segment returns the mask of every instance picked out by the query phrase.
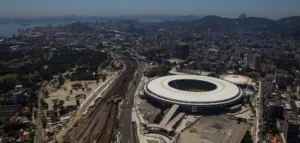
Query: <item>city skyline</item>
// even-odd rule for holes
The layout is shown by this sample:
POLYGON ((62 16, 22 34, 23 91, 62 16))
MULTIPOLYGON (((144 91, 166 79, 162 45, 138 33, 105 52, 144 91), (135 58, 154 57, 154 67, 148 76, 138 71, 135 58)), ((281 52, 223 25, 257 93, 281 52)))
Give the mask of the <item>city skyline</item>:
POLYGON ((210 15, 216 15, 224 17, 234 18, 238 17, 241 13, 245 13, 249 16, 260 17, 264 17, 272 19, 277 19, 290 16, 300 15, 298 8, 300 1, 296 0, 290 0, 286 1, 278 0, 266 0, 262 1, 256 0, 229 0, 225 1, 221 0, 181 0, 168 0, 162 1, 154 0, 150 1, 140 0, 129 0, 125 1, 117 0, 108 1, 100 0, 89 0, 85 1, 73 0, 66 0, 62 1, 56 0, 49 1, 31 0, 27 0, 26 3, 15 0, 2 0, 0 7, 0 17, 39 17, 71 15, 98 16, 129 16, 150 14, 157 15, 197 15, 201 16, 210 15))

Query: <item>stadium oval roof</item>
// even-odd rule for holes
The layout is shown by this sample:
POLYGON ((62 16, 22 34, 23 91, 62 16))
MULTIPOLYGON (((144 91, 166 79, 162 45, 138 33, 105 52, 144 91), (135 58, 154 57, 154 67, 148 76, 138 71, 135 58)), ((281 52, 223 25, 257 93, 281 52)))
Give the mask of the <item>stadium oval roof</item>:
POLYGON ((152 80, 145 85, 144 89, 146 94, 151 97, 161 101, 166 102, 183 105, 191 105, 206 106, 223 105, 230 104, 239 100, 242 96, 242 90, 231 82, 225 81, 221 79, 206 76, 188 75, 173 75, 171 76, 166 76, 157 78, 152 80), (196 92, 176 89, 170 86, 169 82, 176 80, 197 80, 210 83, 215 85, 216 87, 215 89, 208 91, 200 92, 196 92))

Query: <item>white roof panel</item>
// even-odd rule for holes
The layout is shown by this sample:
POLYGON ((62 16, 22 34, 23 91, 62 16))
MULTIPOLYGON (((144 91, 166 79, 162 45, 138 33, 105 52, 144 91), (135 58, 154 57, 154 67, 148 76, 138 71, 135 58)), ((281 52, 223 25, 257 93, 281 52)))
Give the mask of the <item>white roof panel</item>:
POLYGON ((228 74, 230 75, 223 75, 222 74, 221 79, 231 82, 235 84, 247 84, 251 82, 252 80, 249 78, 245 76, 232 74, 228 74))
POLYGON ((182 104, 206 105, 219 104, 225 104, 230 103, 239 99, 242 97, 242 93, 241 89, 232 83, 221 79, 206 76, 188 75, 174 75, 170 76, 166 76, 158 78, 152 80, 146 84, 145 88, 145 92, 149 95, 160 100, 162 100, 173 103, 182 104), (192 80, 198 80, 208 82, 214 84, 217 88, 211 91, 199 92, 193 92, 176 89, 169 86, 169 82, 176 80, 185 80, 183 79, 192 80))

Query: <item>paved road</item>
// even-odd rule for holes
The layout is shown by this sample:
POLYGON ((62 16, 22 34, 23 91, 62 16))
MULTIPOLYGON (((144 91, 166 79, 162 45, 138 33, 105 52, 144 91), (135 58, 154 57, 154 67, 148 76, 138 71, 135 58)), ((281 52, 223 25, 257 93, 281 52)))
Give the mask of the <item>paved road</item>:
POLYGON ((261 129, 262 125, 263 117, 262 95, 262 84, 260 80, 259 85, 259 87, 256 99, 257 104, 256 105, 256 136, 255 141, 256 139, 255 143, 261 143, 262 141, 261 129))
POLYGON ((129 87, 128 89, 129 89, 128 93, 126 95, 127 98, 123 101, 122 107, 120 111, 120 117, 119 128, 121 135, 121 143, 131 143, 132 141, 132 107, 133 103, 134 95, 136 91, 137 86, 139 83, 142 76, 143 71, 145 66, 143 62, 140 64, 135 76, 134 81, 137 83, 132 82, 129 87))
POLYGON ((40 102, 43 98, 44 100, 44 93, 43 95, 42 91, 51 81, 48 83, 43 83, 41 88, 38 94, 39 96, 38 107, 37 112, 38 110, 37 114, 38 112, 37 118, 35 120, 36 130, 36 134, 34 142, 37 143, 44 143, 44 138, 43 129, 42 122, 40 117, 44 115, 44 114, 41 110, 41 102, 40 102))
POLYGON ((34 139, 35 143, 43 143, 44 141, 43 133, 43 129, 41 119, 37 119, 36 122, 36 132, 35 141, 34 139))

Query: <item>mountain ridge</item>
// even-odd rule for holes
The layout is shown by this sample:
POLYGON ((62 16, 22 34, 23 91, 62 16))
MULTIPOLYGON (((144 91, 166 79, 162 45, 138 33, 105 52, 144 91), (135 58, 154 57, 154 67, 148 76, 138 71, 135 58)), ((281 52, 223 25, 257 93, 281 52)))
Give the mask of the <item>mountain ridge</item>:
POLYGON ((273 29, 277 29, 280 30, 284 29, 291 30, 300 30, 300 16, 294 16, 282 18, 278 20, 272 20, 267 18, 261 17, 254 17, 234 18, 230 18, 222 17, 214 15, 208 15, 203 18, 198 20, 200 22, 208 25, 211 24, 211 26, 215 26, 213 27, 224 25, 238 25, 236 24, 243 25, 248 25, 265 27, 269 27, 273 29))

